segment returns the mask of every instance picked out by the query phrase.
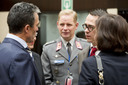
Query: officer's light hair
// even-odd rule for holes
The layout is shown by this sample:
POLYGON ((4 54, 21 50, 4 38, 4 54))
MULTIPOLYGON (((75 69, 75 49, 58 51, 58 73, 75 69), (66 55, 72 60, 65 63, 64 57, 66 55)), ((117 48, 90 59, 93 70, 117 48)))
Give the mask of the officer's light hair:
POLYGON ((77 13, 75 11, 68 9, 67 9, 60 11, 60 12, 58 16, 58 22, 60 18, 62 15, 73 15, 74 22, 77 23, 77 13))

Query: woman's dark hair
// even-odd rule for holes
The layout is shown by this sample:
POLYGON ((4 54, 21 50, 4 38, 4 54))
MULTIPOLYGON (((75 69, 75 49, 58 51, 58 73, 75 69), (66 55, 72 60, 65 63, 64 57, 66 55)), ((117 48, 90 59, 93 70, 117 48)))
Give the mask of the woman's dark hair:
POLYGON ((103 51, 107 51, 122 52, 127 52, 128 50, 128 24, 124 18, 119 15, 109 14, 108 14, 101 16, 96 22, 96 26, 97 32, 96 36, 97 46, 99 50, 103 51))

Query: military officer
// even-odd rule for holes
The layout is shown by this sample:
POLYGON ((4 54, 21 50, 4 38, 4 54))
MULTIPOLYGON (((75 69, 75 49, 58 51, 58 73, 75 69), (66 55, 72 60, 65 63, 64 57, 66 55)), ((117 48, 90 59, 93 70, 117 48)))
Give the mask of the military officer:
POLYGON ((77 38, 75 35, 75 31, 77 28, 78 27, 77 16, 76 12, 72 10, 67 9, 60 11, 60 12, 58 16, 57 26, 60 34, 60 37, 57 39, 53 41, 46 43, 43 47, 43 51, 41 57, 45 77, 46 83, 46 85, 78 85, 79 72, 78 71, 78 58, 77 54, 85 48, 89 46, 89 43, 85 42, 87 41, 81 38, 77 38), (67 45, 68 42, 68 47, 67 45))

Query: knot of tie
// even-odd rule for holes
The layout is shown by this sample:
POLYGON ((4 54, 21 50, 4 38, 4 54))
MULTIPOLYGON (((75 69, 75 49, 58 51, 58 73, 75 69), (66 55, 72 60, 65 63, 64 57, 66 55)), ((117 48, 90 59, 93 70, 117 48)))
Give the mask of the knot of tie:
POLYGON ((70 57, 71 55, 71 43, 69 41, 67 44, 68 49, 67 50, 70 57))
POLYGON ((94 56, 96 51, 97 51, 97 48, 93 47, 92 47, 90 56, 94 56))
POLYGON ((70 41, 69 43, 68 41, 67 46, 70 47, 71 45, 70 41))

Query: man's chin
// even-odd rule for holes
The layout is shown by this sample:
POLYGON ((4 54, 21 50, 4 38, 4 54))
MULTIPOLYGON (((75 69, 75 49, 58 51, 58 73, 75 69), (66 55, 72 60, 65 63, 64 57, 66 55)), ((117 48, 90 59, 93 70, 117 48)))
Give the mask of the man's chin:
POLYGON ((64 40, 68 41, 69 39, 69 37, 63 37, 64 40))
POLYGON ((62 35, 63 38, 69 38, 69 36, 67 35, 62 35))

